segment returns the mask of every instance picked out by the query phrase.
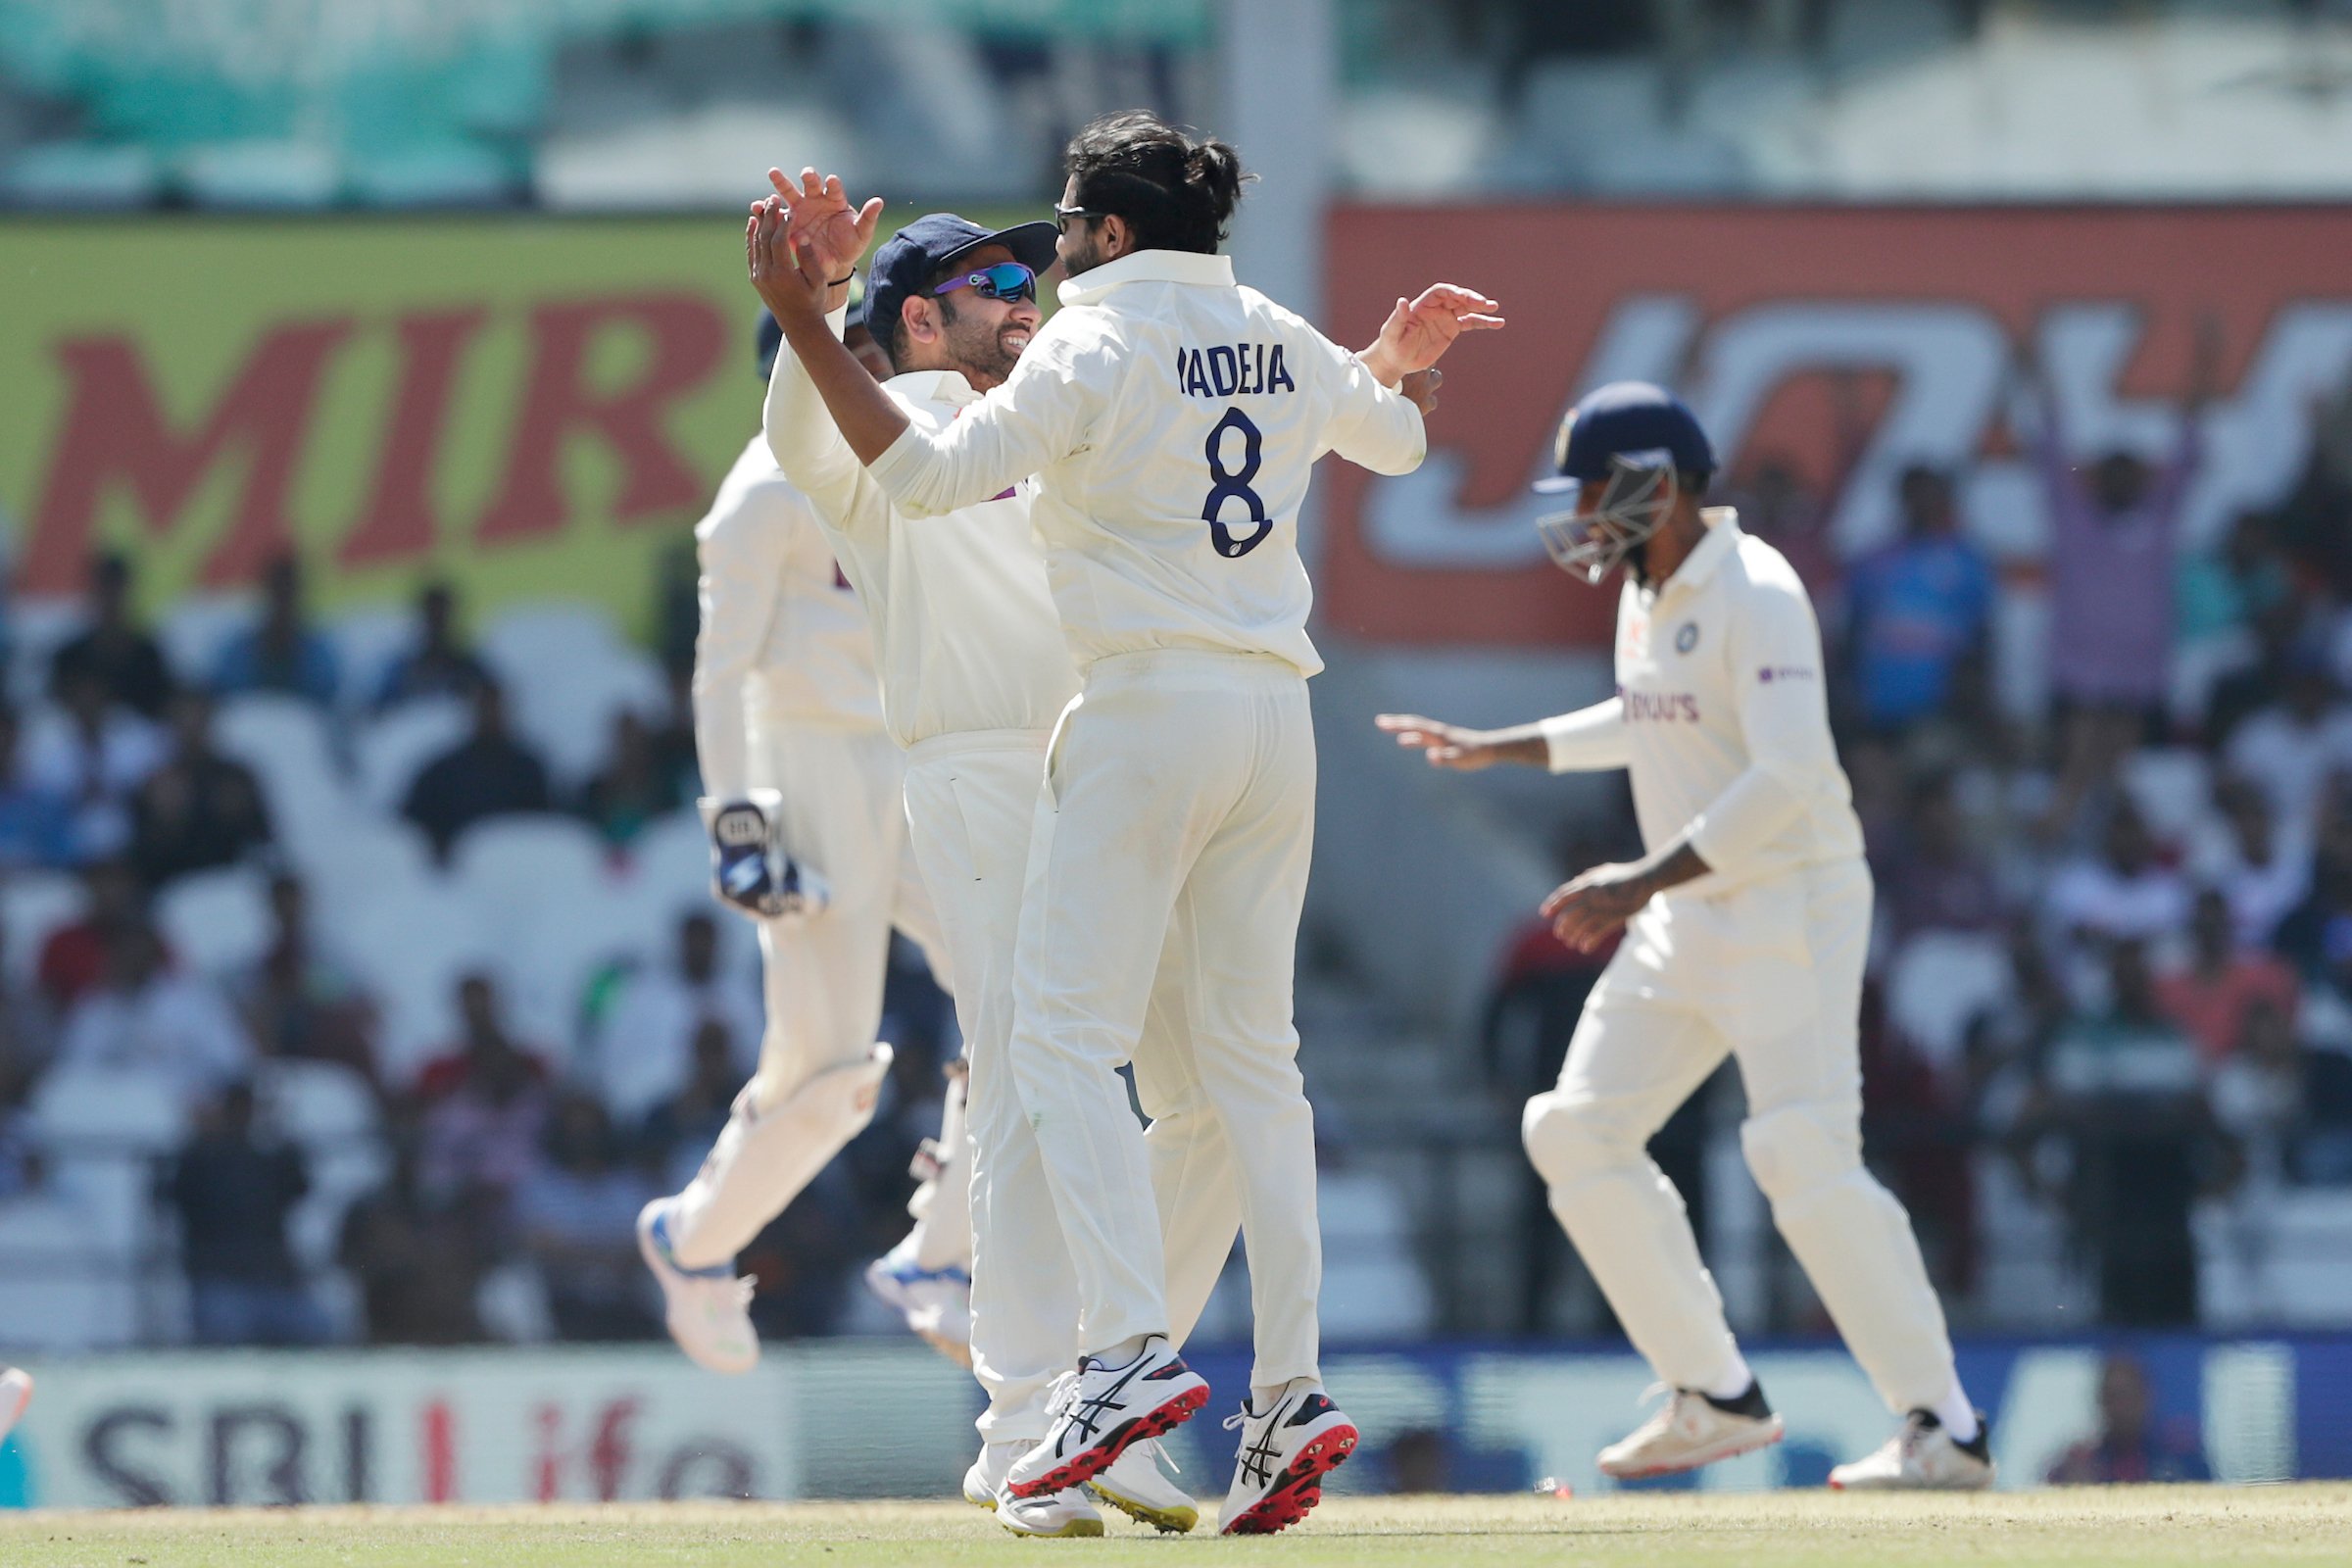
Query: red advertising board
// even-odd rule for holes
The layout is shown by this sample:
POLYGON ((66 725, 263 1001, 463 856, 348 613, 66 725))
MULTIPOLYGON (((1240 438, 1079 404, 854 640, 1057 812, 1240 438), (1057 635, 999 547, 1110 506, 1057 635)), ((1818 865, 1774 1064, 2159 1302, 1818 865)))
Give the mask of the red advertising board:
POLYGON ((2234 510, 2273 501, 2304 462, 2312 401, 2352 379, 2352 208, 1816 208, 1697 206, 1343 207, 1329 226, 1327 317, 1342 340, 1366 340, 1396 297, 1440 278, 1477 286, 1504 302, 1509 330, 1467 340, 1453 353, 1424 469, 1390 481, 1334 464, 1324 479, 1326 540, 1319 579, 1325 624, 1372 642, 1533 647, 1603 644, 1614 602, 1549 567, 1531 527, 1540 505, 1525 489, 1547 458, 1559 416, 1580 391, 1620 376, 1665 381, 1691 400, 1735 481, 1766 456, 1788 459, 1828 496, 1834 539, 1850 552, 1890 527, 1894 474, 1914 460, 1949 466, 1971 478, 1971 518, 2006 557, 2032 559, 2039 499, 2011 457, 2014 341, 2029 330, 2053 381, 2071 446, 2154 448, 2169 442, 2200 318, 2211 314, 2224 347, 2220 394, 2207 415, 2208 464, 2191 499, 2191 535, 2205 536, 2234 510))

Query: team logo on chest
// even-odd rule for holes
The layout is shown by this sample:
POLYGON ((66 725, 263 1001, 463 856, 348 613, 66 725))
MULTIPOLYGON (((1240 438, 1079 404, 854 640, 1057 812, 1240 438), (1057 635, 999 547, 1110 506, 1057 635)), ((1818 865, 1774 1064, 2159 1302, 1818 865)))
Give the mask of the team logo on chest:
POLYGON ((1686 621, 1675 631, 1674 646, 1677 654, 1688 655, 1695 648, 1699 640, 1699 630, 1694 621, 1686 621))

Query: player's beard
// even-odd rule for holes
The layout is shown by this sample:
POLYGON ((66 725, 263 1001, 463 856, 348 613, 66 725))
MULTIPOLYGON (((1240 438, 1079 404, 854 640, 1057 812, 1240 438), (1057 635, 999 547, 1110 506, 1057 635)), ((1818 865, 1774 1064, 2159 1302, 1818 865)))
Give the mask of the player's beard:
POLYGON ((969 376, 992 387, 1007 378, 1018 361, 1019 351, 1004 342, 1007 335, 1030 336, 1036 328, 1005 319, 992 323, 977 314, 956 310, 952 295, 940 300, 950 359, 969 376))

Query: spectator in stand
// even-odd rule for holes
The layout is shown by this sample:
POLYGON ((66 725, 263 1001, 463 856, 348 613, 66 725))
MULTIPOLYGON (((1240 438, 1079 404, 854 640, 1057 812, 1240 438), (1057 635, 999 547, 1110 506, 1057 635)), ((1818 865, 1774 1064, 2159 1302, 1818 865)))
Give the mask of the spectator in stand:
POLYGON ((503 693, 495 683, 484 681, 472 694, 473 727, 469 737, 426 765, 414 780, 401 810, 430 838, 438 855, 446 858, 458 836, 473 823, 496 815, 546 811, 552 808, 547 769, 539 758, 511 735, 503 693))
POLYGON ((1904 521, 1902 537, 1864 558, 1854 568, 1847 588, 1847 639, 1862 718, 1874 730, 1898 733, 1927 718, 1972 714, 1984 709, 1986 657, 1997 581, 1984 553, 1961 532, 1951 478, 1939 469, 1916 465, 1904 471, 1898 487, 1904 521))
POLYGON ((2054 388, 2043 374, 2028 339, 2020 342, 2016 366, 2036 395, 2034 455, 2046 494, 2050 525, 2050 672, 2058 718, 2058 779, 2046 831, 2064 833, 2090 793, 2110 783, 2120 760, 2165 719, 2170 698, 2179 531, 2184 501, 2202 460, 2201 417, 2219 367, 2219 323, 2210 318, 2199 322, 2195 359, 2180 412, 2175 449, 2159 467, 2129 451, 2111 451, 2082 472, 2070 452, 2054 388))
POLYGON ((169 966, 161 940, 150 927, 140 921, 115 930, 107 940, 103 982, 74 1004, 63 1025, 59 1063, 84 1069, 155 1071, 176 1080, 189 1102, 199 1102, 251 1071, 253 1044, 220 995, 203 978, 175 972, 169 966))
POLYGON ((84 866, 81 875, 88 903, 82 917, 51 932, 38 957, 37 973, 42 993, 53 1009, 62 1014, 83 997, 96 989, 104 978, 109 948, 119 933, 133 927, 145 927, 147 919, 146 892, 132 867, 123 859, 101 859, 84 866))
POLYGON ((151 889, 189 873, 233 864, 271 843, 272 835, 259 781, 244 763, 218 751, 211 733, 213 707, 208 696, 191 690, 175 698, 172 710, 172 752, 140 787, 133 800, 130 853, 134 866, 151 889))
POLYGON ((585 1094, 567 1093, 557 1101, 537 1158, 515 1194, 516 1221, 524 1247, 539 1268, 559 1336, 567 1342, 646 1339, 662 1331, 644 1294, 647 1283, 635 1237, 635 1217, 656 1190, 641 1169, 622 1161, 617 1140, 602 1105, 585 1094))
POLYGON ((752 1074, 765 1024, 757 983, 749 974, 721 967, 718 929, 712 915, 698 908, 678 922, 674 960, 639 968, 624 981, 597 1034, 598 1084, 603 1101, 617 1118, 632 1122, 679 1091, 691 1075, 696 1038, 707 1023, 720 1024, 738 1056, 735 1065, 738 1085, 752 1074))
POLYGON ((130 608, 132 581, 130 563, 119 554, 94 556, 90 568, 89 627, 57 647, 50 667, 50 693, 62 703, 67 687, 80 676, 94 679, 111 702, 151 719, 161 719, 173 685, 158 643, 132 621, 130 608))
POLYGON ((2352 529, 2345 525, 2352 514, 2352 379, 2312 399, 2309 411, 2311 435, 2307 466, 2280 511, 2280 534, 2285 547, 2321 578, 2339 600, 2352 598, 2352 529))
POLYGON ((2352 788, 2338 787, 2327 792, 2313 843, 2309 893, 2278 927, 2272 946, 2307 975, 2316 974, 2331 965, 2328 954, 2329 935, 2339 918, 2352 914, 2352 788))
POLYGON ((2214 791, 2219 816, 2218 831, 2207 833, 2197 847, 2194 861, 2197 878, 2219 889, 2228 903, 2240 944, 2253 947, 2267 947, 2286 917, 2303 903, 2311 888, 2313 852, 2308 827, 2281 827, 2267 793, 2248 780, 2225 775, 2214 791))
POLYGON ((220 694, 272 693, 300 698, 329 709, 336 703, 340 692, 340 665, 330 641, 311 626, 303 601, 302 569, 296 557, 282 554, 264 568, 262 615, 256 624, 230 638, 219 655, 212 685, 220 694))
POLYGON ((2177 587, 2178 642, 2177 671, 2186 683, 2176 695, 2182 717, 2206 716, 2208 740, 2224 738, 2212 726, 2223 682, 2262 662, 2266 652, 2264 630, 2291 617, 2294 586, 2278 540, 2276 519, 2269 514, 2248 511, 2236 517, 2220 547, 2196 555, 2183 563, 2177 587))
POLYGON ((2255 1204, 2292 1178, 2305 1123, 2306 1052, 2291 1019, 2269 1000, 2257 1000, 2247 1009, 2239 1049, 2214 1068, 2210 1091, 2217 1120, 2242 1152, 2255 1204))
POLYGON ((59 708, 39 714, 25 736, 22 775, 27 784, 67 803, 75 859, 122 854, 131 836, 130 800, 164 759, 166 748, 161 729, 129 709, 114 704, 97 674, 83 670, 66 678, 59 708))
POLYGON ((347 1065, 375 1083, 372 1042, 377 1013, 371 1000, 348 967, 322 949, 310 923, 307 890, 298 877, 282 872, 272 877, 269 895, 275 927, 267 953, 239 977, 232 991, 243 1020, 264 1056, 329 1060, 347 1065))
POLYGON ((416 643, 397 657, 385 673, 373 702, 379 711, 413 700, 431 698, 469 698, 492 677, 475 653, 458 637, 455 592, 447 582, 434 581, 423 586, 416 600, 417 630, 416 643))
POLYGON ((2180 873, 2159 861, 2155 840, 2133 802, 2120 795, 2113 805, 2097 858, 2079 858, 2060 867, 2047 886, 2042 903, 2049 935, 2062 945, 2092 938, 2155 941, 2177 934, 2185 925, 2189 909, 2189 894, 2180 873))
POLYGON ((625 847, 650 821, 685 803, 676 779, 665 771, 655 734, 637 713, 624 708, 613 717, 612 753, 604 769, 582 787, 576 808, 612 847, 625 847))
POLYGON ((2054 1486, 2208 1482, 2213 1478, 2192 1424, 2183 1420, 2159 1425, 2154 1416, 2154 1396, 2144 1367, 2128 1355, 2114 1354, 2103 1362, 2097 1394, 2099 1429, 2096 1435, 2075 1445, 2049 1465, 2044 1480, 2054 1486))
POLYGON ((420 1189, 430 1202, 463 1201, 477 1194, 502 1204, 530 1168, 547 1117, 551 1073, 543 1055, 514 1042, 503 1026, 494 986, 485 974, 465 975, 458 987, 462 1039, 451 1052, 428 1062, 419 1074, 416 1094, 420 1106, 420 1189))
POLYGON ((2323 657, 2316 649, 2302 649, 2293 656, 2279 699, 2246 718, 2232 734, 2226 753, 2232 773, 2265 787, 2280 819, 2307 832, 2325 801, 2328 782, 2336 773, 2352 767, 2352 711, 2343 708, 2323 657))
POLYGON ((32 780, 20 759, 20 725, 16 710, 0 705, 0 871, 60 868, 72 864, 76 852, 72 809, 66 798, 32 780))
POLYGON ((492 1265, 495 1219, 477 1200, 434 1200, 427 1198, 420 1178, 417 1138, 411 1132, 394 1136, 394 1169, 385 1186, 356 1202, 343 1219, 337 1261, 360 1288, 368 1342, 374 1345, 442 1346, 480 1343, 485 1337, 474 1298, 492 1265))
POLYGON ((2142 944, 2123 939, 2110 944, 2109 1004, 2102 1013, 2079 1015, 2061 1031, 2050 1052, 2045 1078, 2018 1129, 2022 1145, 2054 1144, 2065 1152, 2068 1175, 2061 1199, 2075 1248, 2095 1260, 2102 1323, 2153 1327, 2193 1326, 2197 1320, 2197 1254, 2189 1228, 2196 1199, 2230 1186, 2237 1174, 2235 1149, 2220 1127, 2204 1090, 2196 1047, 2161 1008, 2142 944))
POLYGON ((726 1022, 709 1017, 698 1026, 692 1044, 693 1068, 683 1087, 646 1115, 639 1141, 659 1171, 662 1191, 681 1190, 727 1122, 732 1103, 744 1082, 743 1054, 738 1053, 726 1022))
POLYGON ((2208 889, 2197 894, 2190 925, 2189 951, 2186 962, 2157 982, 2157 995, 2162 1011, 2193 1040, 2208 1070, 2237 1054, 2245 1044, 2250 1015, 2259 1007, 2276 1012, 2291 1030, 2299 1002, 2299 987, 2292 970, 2271 953, 2241 949, 2227 900, 2219 891, 2208 889))
POLYGON ((1895 841, 1883 856, 1874 856, 1893 931, 1904 939, 1928 929, 1989 931, 2001 926, 2006 918, 2006 905, 1983 847, 1983 835, 1974 830, 1961 807, 1950 773, 1939 771, 1922 778, 1912 786, 1909 812, 1895 841))
MULTIPOLYGON (((17 983, 5 961, 5 946, 0 946, 0 1106, 22 1106, 50 1062, 56 1044, 51 1015, 35 992, 17 983)), ((0 930, 0 945, 8 935, 0 930)))
POLYGON ((327 1337, 327 1322, 304 1287, 287 1239, 289 1215, 309 1191, 308 1171, 299 1149, 257 1132, 255 1095, 249 1083, 230 1082, 200 1112, 195 1138, 175 1155, 163 1186, 163 1197, 179 1221, 181 1261, 189 1281, 194 1339, 204 1346, 296 1346, 321 1344, 327 1337))

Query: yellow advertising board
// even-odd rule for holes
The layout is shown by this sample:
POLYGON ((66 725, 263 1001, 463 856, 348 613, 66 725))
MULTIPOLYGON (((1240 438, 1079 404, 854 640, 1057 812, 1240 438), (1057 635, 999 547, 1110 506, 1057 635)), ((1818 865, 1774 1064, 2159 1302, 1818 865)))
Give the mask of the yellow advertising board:
POLYGON ((23 220, 0 222, 0 495, 19 592, 73 592, 94 548, 123 549, 142 564, 141 599, 151 609, 183 592, 245 584, 273 554, 295 548, 326 608, 403 594, 429 572, 449 575, 476 609, 514 598, 566 595, 598 600, 634 627, 650 612, 657 561, 679 547, 760 420, 752 328, 758 306, 744 278, 740 218, 451 218, 23 220))

